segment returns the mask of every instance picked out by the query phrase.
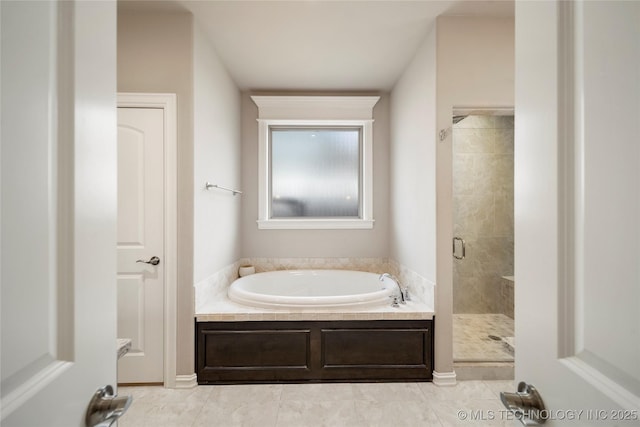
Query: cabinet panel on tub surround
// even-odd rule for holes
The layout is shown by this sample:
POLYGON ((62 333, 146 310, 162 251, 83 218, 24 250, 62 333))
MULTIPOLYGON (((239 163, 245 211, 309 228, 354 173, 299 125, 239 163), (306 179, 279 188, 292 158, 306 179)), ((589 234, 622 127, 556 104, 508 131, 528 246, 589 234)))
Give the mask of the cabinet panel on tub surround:
POLYGON ((410 380, 427 381, 432 379, 433 361, 433 320, 381 320, 377 321, 350 321, 196 322, 196 335, 197 372, 199 384, 282 382, 362 381, 391 381, 410 380))

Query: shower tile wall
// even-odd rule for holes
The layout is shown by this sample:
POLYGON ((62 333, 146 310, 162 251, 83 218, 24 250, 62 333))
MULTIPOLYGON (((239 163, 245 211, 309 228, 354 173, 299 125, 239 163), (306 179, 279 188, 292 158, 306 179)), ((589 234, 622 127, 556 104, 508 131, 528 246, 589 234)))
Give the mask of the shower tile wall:
POLYGON ((513 275, 513 255, 514 249, 513 226, 513 173, 514 125, 513 116, 470 116, 453 125, 453 187, 454 235, 463 238, 466 243, 466 258, 462 260, 454 259, 454 295, 453 307, 454 313, 505 313, 502 275, 513 275))

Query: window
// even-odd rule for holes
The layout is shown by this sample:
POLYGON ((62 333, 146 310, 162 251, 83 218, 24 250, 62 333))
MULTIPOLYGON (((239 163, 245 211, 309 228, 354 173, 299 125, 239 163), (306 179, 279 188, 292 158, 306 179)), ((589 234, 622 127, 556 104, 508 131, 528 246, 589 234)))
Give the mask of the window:
POLYGON ((361 128, 319 128, 271 127, 270 131, 271 173, 270 186, 271 218, 360 218, 360 150, 361 128))
POLYGON ((259 213, 258 226, 262 229, 285 228, 289 229, 372 228, 372 110, 379 97, 267 97, 253 96, 253 100, 259 108, 259 213))

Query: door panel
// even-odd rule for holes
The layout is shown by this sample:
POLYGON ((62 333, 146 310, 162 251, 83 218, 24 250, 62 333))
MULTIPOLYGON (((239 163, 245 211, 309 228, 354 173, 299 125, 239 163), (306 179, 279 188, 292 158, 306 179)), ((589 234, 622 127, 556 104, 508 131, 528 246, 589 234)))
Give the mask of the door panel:
POLYGON ((2 394, 1 425, 6 426, 83 426, 87 404, 97 389, 116 380, 115 256, 113 248, 116 232, 116 2, 4 2, 0 3, 1 26, 2 102, 1 154, 2 312, 2 394))
POLYGON ((144 338, 145 324, 144 309, 145 305, 144 282, 143 275, 138 274, 136 275, 119 275, 118 280, 118 310, 119 314, 118 323, 118 332, 119 336, 127 337, 136 343, 135 348, 139 351, 144 352, 144 338))
MULTIPOLYGON (((2 73, 2 184, 2 278, 3 282, 2 307, 3 323, 21 318, 25 306, 31 306, 34 316, 33 323, 46 325, 49 316, 56 316, 50 305, 49 289, 57 290, 57 281, 51 270, 57 263, 55 251, 56 229, 48 218, 56 209, 57 198, 56 189, 49 186, 50 174, 54 173, 50 151, 58 149, 56 142, 50 139, 51 128, 46 124, 55 113, 43 95, 51 91, 51 76, 55 76, 56 63, 49 60, 49 52, 54 46, 48 41, 49 31, 56 31, 55 6, 39 7, 34 4, 30 8, 11 3, 2 5, 2 64, 14 63, 14 67, 3 66, 2 73), (21 26, 30 18, 33 26, 40 29, 22 43, 12 43, 9 37, 25 38, 32 28, 21 26), (32 292, 25 292, 26 283, 31 283, 32 292), (20 78, 32 66, 34 70, 20 78), (12 101, 16 103, 15 108, 11 108, 12 101), (31 120, 27 119, 26 114, 31 114, 31 120), (43 261, 33 263, 30 259, 43 261), (25 100, 20 102, 21 93, 25 100)), ((29 341, 19 334, 3 327, 2 348, 22 348, 22 354, 15 352, 2 356, 2 379, 23 375, 29 378, 48 366, 51 370, 56 363, 63 363, 50 343, 58 341, 58 336, 70 332, 64 328, 35 328, 29 341)))
POLYGON ((580 75, 584 86, 579 96, 584 110, 574 118, 582 130, 581 135, 576 140, 576 150, 582 160, 576 178, 574 221, 582 227, 573 229, 574 246, 578 249, 574 256, 575 284, 575 312, 583 314, 575 319, 575 355, 594 368, 610 377, 620 377, 640 396, 640 297, 640 246, 638 221, 640 217, 640 134, 638 122, 640 117, 640 8, 635 1, 630 4, 594 2, 576 6, 575 18, 584 28, 576 38, 583 45, 576 61, 576 73, 580 75))
POLYGON ((144 216, 145 212, 144 183, 145 134, 137 129, 128 128, 124 125, 118 125, 118 157, 119 167, 118 196, 118 216, 127 220, 118 222, 118 243, 120 247, 144 247, 144 216))
POLYGON ((132 348, 119 362, 118 379, 119 383, 152 382, 163 382, 163 371, 164 355, 163 351, 164 285, 164 190, 164 110, 151 108, 118 108, 118 311, 118 336, 132 339, 132 348), (154 256, 160 257, 160 263, 156 266, 136 261, 147 260, 154 256))
POLYGON ((560 410, 585 410, 574 422, 578 425, 640 425, 640 223, 640 191, 640 125, 640 2, 578 2, 516 2, 516 15, 516 249, 516 379, 535 385, 550 411, 549 426, 561 423, 553 416, 560 410))

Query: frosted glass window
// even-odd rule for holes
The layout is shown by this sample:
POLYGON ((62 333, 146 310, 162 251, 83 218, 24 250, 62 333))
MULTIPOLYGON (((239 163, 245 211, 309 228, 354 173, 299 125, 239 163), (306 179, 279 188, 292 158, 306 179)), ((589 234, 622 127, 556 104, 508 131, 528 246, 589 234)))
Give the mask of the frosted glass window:
POLYGON ((360 218, 361 160, 361 128, 272 128, 270 129, 271 167, 270 193, 271 207, 271 218, 360 218))

